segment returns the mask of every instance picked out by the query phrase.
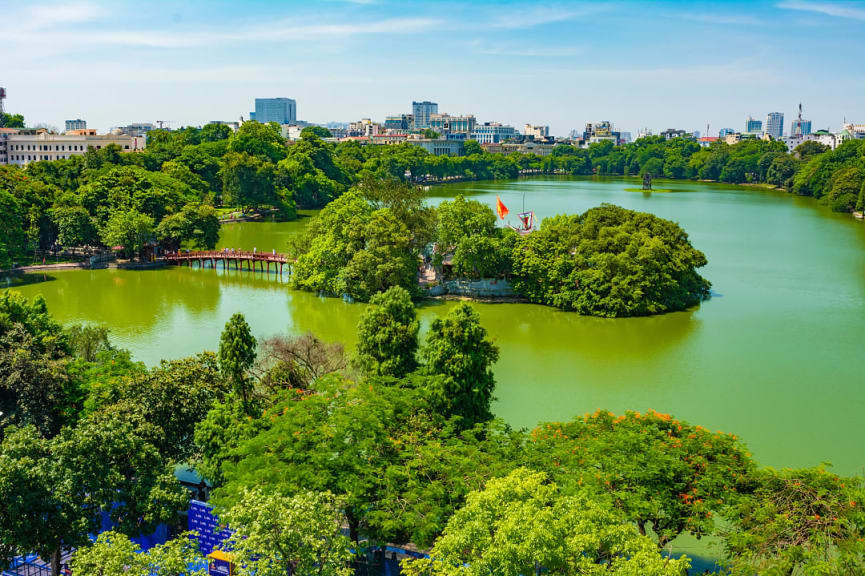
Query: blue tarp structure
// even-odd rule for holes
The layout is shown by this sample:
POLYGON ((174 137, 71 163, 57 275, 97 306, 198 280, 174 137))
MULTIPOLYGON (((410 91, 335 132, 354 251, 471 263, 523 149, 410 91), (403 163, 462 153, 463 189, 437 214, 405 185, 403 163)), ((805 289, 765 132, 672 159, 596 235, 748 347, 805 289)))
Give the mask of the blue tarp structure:
MULTIPOLYGON (((168 526, 165 524, 159 524, 153 533, 148 535, 142 535, 130 538, 131 541, 137 544, 141 547, 142 551, 146 551, 155 546, 167 542, 168 538, 168 526)), ((108 512, 102 510, 100 522, 100 533, 114 529, 115 524, 111 520, 108 512)), ((91 535, 91 540, 95 541, 98 535, 91 535)))
POLYGON ((231 536, 232 532, 226 528, 222 528, 217 517, 212 511, 212 506, 206 503, 196 500, 191 500, 188 515, 188 530, 197 532, 198 536, 199 549, 202 554, 206 556, 216 549, 220 549, 224 540, 231 536))

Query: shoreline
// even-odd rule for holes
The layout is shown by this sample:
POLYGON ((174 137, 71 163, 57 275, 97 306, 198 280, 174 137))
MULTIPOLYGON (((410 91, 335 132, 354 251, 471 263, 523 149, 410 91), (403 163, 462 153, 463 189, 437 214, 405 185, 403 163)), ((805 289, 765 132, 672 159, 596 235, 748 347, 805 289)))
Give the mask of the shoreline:
POLYGON ((150 269, 161 268, 168 265, 163 261, 145 262, 110 262, 94 266, 91 266, 89 262, 82 261, 80 262, 66 262, 51 264, 32 265, 0 270, 0 275, 17 275, 35 272, 40 272, 62 270, 70 270, 79 269, 83 270, 102 269, 150 269))

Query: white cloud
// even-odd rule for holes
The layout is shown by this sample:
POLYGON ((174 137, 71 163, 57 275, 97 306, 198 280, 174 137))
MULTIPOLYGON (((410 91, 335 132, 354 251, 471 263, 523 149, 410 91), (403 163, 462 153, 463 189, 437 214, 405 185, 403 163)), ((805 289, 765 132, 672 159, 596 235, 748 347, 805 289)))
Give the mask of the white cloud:
POLYGON ((480 25, 492 28, 509 29, 522 29, 531 28, 546 24, 568 21, 597 12, 603 8, 597 5, 593 6, 583 5, 577 7, 571 6, 557 6, 531 7, 523 5, 517 5, 502 9, 497 9, 494 15, 480 25))
POLYGON ((758 26, 763 25, 764 21, 754 17, 743 15, 739 15, 708 13, 701 14, 691 13, 684 13, 677 15, 682 19, 694 22, 715 25, 758 26))
MULTIPOLYGON (((295 41, 330 40, 381 34, 398 35, 418 34, 440 28, 441 21, 429 18, 394 18, 346 23, 310 23, 297 20, 282 20, 266 25, 234 25, 230 27, 210 28, 154 29, 110 27, 88 28, 64 26, 70 19, 65 17, 52 19, 39 17, 41 10, 29 12, 28 19, 22 20, 22 25, 11 29, 4 35, 7 41, 32 43, 33 36, 40 33, 40 39, 29 56, 42 56, 97 47, 187 48, 209 46, 230 42, 286 43, 295 41)), ((59 13, 68 15, 75 12, 83 23, 85 14, 89 20, 95 18, 99 11, 85 9, 83 4, 57 6, 59 13)))
POLYGON ((474 53, 478 54, 487 55, 513 56, 520 57, 531 57, 550 58, 575 56, 581 54, 583 51, 582 47, 572 46, 550 47, 546 46, 513 46, 511 43, 510 45, 489 47, 482 46, 474 49, 474 53))
POLYGON ((64 23, 73 23, 78 24, 96 20, 105 15, 105 11, 99 6, 90 2, 73 2, 67 3, 44 5, 28 5, 21 17, 19 24, 24 27, 36 29, 45 28, 64 23))
POLYGON ((841 3, 814 2, 809 1, 792 0, 778 3, 777 6, 784 9, 802 11, 813 12, 830 16, 844 18, 859 20, 865 20, 865 5, 859 2, 841 3))

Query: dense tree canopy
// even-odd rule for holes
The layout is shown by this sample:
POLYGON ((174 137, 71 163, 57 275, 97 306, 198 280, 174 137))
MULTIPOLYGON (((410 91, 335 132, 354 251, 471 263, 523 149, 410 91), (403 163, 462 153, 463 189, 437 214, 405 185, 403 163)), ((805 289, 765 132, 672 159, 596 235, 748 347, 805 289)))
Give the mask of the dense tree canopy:
POLYGON ((499 358, 499 348, 488 338, 486 330, 480 323, 480 317, 470 305, 463 303, 453 308, 445 318, 436 318, 433 322, 421 353, 428 373, 442 377, 434 381, 435 389, 431 391, 434 403, 440 412, 459 418, 461 425, 468 427, 492 418, 491 406, 495 384, 492 366, 499 358))
POLYGON ((393 286, 386 291, 373 296, 369 305, 362 315, 358 330, 358 339, 356 359, 359 367, 366 373, 371 375, 403 377, 417 367, 416 355, 418 346, 419 325, 410 294, 399 286, 393 286))
POLYGON ((677 224, 650 214, 631 211, 613 205, 603 205, 579 215, 561 215, 543 220, 540 230, 522 238, 513 251, 513 280, 516 291, 534 301, 585 314, 614 317, 647 315, 682 309, 695 305, 707 296, 710 284, 695 271, 707 263, 703 253, 693 248, 686 233, 677 224))
POLYGON ((82 576, 104 576, 113 575, 136 576, 206 576, 206 562, 190 533, 182 533, 165 543, 157 545, 144 552, 124 534, 110 530, 100 534, 93 543, 78 550, 73 556, 70 567, 73 572, 82 576))
POLYGON ((252 335, 250 328, 242 314, 236 312, 226 324, 220 337, 219 354, 219 366, 225 376, 231 383, 235 392, 247 403, 251 400, 253 389, 247 373, 254 363, 256 358, 257 339, 252 335))
POLYGON ((349 539, 342 534, 342 502, 327 493, 305 492, 289 497, 252 490, 244 493, 240 501, 222 516, 235 529, 227 545, 240 576, 284 576, 288 574, 316 574, 322 576, 349 576, 353 573, 348 564, 353 555, 349 539))
POLYGON ((405 560, 403 567, 409 576, 479 576, 483 575, 520 576, 528 574, 546 574, 568 576, 575 574, 636 576, 684 576, 690 561, 686 558, 675 560, 663 557, 650 539, 639 534, 634 527, 623 522, 617 514, 585 496, 562 496, 554 483, 549 483, 544 474, 519 468, 503 478, 490 480, 484 489, 468 495, 466 505, 454 514, 430 552, 431 559, 405 560))
MULTIPOLYGON (((249 405, 230 389, 231 371, 218 371, 212 352, 147 369, 111 344, 104 329, 93 327, 60 328, 42 303, 4 293, 0 299, 0 334, 4 345, 27 347, 43 364, 60 363, 67 393, 34 395, 47 417, 21 418, 20 395, 3 397, 14 416, 0 421, 0 565, 22 551, 34 551, 50 561, 57 576, 61 551, 78 547, 77 571, 85 574, 122 566, 129 573, 180 574, 188 562, 200 559, 184 534, 152 552, 140 555, 127 537, 149 533, 157 523, 172 523, 189 499, 172 472, 177 461, 188 461, 213 484, 217 514, 234 529, 240 573, 283 573, 287 566, 301 573, 311 566, 331 574, 344 574, 351 552, 340 527, 347 524, 352 545, 394 543, 430 547, 435 561, 411 561, 406 568, 410 574, 681 574, 688 559, 666 559, 661 548, 681 534, 721 537, 728 570, 734 575, 818 573, 837 576, 860 573, 865 562, 862 479, 840 477, 821 469, 775 471, 757 468, 736 436, 707 430, 653 411, 618 416, 602 411, 563 423, 543 423, 530 434, 489 419, 493 383, 489 368, 497 353, 472 309, 462 304, 432 326, 415 369, 400 376, 344 373, 345 361, 323 359, 331 349, 313 337, 263 346, 264 364, 238 366, 257 399, 249 405), (271 368, 282 363, 304 369, 275 385, 271 368), (111 517, 115 530, 89 545, 103 513, 111 517)), ((406 293, 394 288, 408 338, 416 338, 415 320, 406 293)), ((54 390, 43 377, 39 389, 54 390)))
POLYGON ((699 537, 714 532, 713 516, 729 505, 737 483, 753 469, 750 457, 734 436, 710 431, 653 411, 644 414, 629 412, 617 417, 609 412, 599 411, 566 423, 545 423, 533 430, 527 449, 531 466, 548 471, 568 494, 586 490, 606 498, 645 534, 650 527, 661 547, 684 531, 699 537))
MULTIPOLYGON (((14 166, 0 167, 0 189, 11 193, 18 207, 0 195, 5 220, 0 220, 0 266, 11 264, 11 258, 36 250, 103 242, 99 233, 113 212, 133 209, 151 217, 157 230, 163 218, 175 214, 189 203, 223 205, 241 210, 275 208, 280 218, 295 219, 297 208, 321 208, 364 181, 438 182, 447 179, 511 179, 523 174, 618 175, 710 180, 732 183, 768 184, 815 197, 841 212, 865 208, 862 178, 862 143, 853 139, 832 152, 819 143, 807 141, 789 155, 783 143, 748 139, 732 146, 718 141, 705 149, 685 138, 646 137, 618 148, 607 141, 581 148, 559 143, 547 157, 526 153, 493 154, 471 140, 461 156, 435 156, 409 143, 394 145, 362 145, 355 141, 325 142, 326 129, 307 127, 297 141, 284 141, 277 126, 246 121, 235 134, 225 125, 150 131, 146 150, 128 154, 113 145, 68 159, 32 163, 24 170, 14 166)), ((498 237, 482 234, 474 242, 448 244, 459 277, 504 277, 509 266, 498 237)), ((389 241, 355 263, 356 276, 374 272, 391 282, 400 272, 382 270, 381 261, 393 256, 394 237, 405 233, 386 217, 374 226, 384 228, 389 241)), ((417 227, 398 211, 396 220, 406 225, 412 246, 420 237, 417 227)), ((185 228, 171 221, 162 230, 185 228)), ((372 295, 371 287, 362 285, 358 290, 372 295)), ((173 236, 166 245, 172 247, 179 239, 173 236)), ((200 238, 192 238, 192 246, 201 246, 200 238)))
POLYGON ((293 287, 334 295, 346 295, 366 301, 376 293, 394 286, 401 286, 413 294, 417 293, 417 275, 422 239, 428 238, 430 221, 427 210, 420 202, 408 204, 382 194, 371 186, 356 187, 328 205, 310 225, 304 235, 294 244, 293 249, 298 258, 291 280, 293 287))
POLYGON ((777 471, 772 469, 761 470, 743 479, 744 486, 739 490, 745 494, 725 511, 731 527, 723 533, 730 571, 733 575, 770 574, 823 574, 830 576, 865 573, 865 511, 862 506, 865 495, 861 478, 843 478, 819 468, 777 471))

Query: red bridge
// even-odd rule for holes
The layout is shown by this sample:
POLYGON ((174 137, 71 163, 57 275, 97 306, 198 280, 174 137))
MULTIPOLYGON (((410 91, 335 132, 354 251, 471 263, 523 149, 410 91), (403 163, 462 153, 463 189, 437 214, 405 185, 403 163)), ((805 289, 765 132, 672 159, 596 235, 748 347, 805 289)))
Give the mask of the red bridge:
POLYGON ((226 250, 202 251, 189 251, 169 252, 163 253, 162 260, 180 265, 187 263, 190 267, 196 260, 202 268, 206 262, 210 262, 212 268, 216 268, 217 262, 222 262, 225 270, 229 269, 233 261, 236 270, 242 270, 245 262, 247 270, 256 270, 259 266, 261 271, 270 272, 270 265, 274 264, 274 271, 282 274, 284 264, 290 266, 296 261, 284 254, 272 252, 259 252, 224 249, 226 250))

